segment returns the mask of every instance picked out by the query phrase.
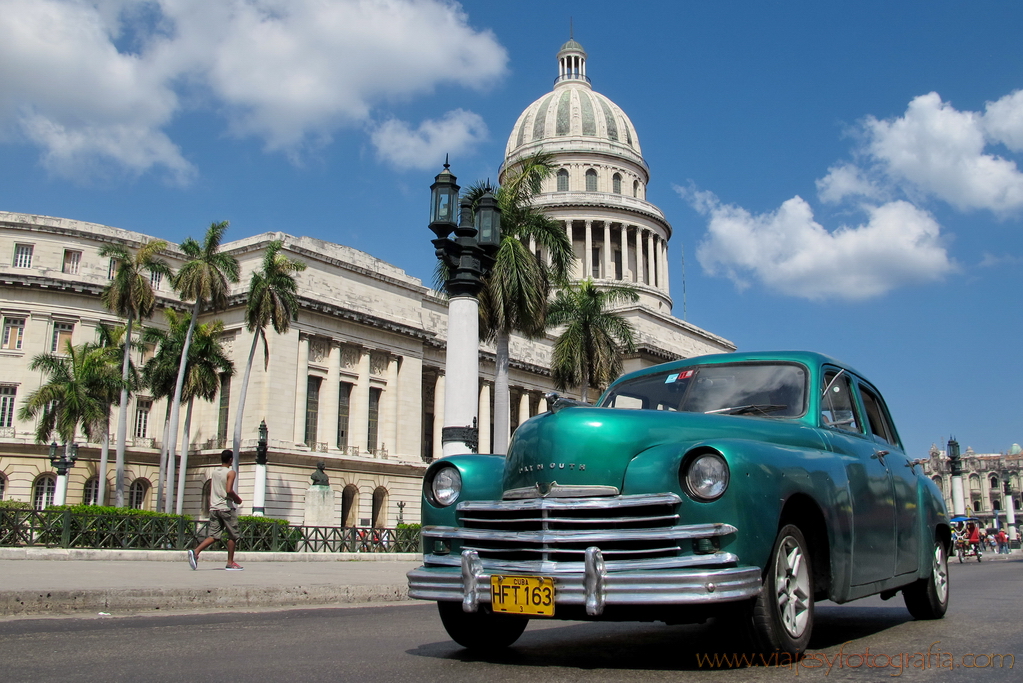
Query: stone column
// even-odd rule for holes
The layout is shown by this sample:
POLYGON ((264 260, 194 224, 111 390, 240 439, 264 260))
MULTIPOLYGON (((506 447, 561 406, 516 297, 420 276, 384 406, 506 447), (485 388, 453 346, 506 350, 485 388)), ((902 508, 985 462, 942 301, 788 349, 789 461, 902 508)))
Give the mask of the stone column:
POLYGON ((583 279, 592 277, 592 221, 587 220, 585 223, 583 271, 583 279))
POLYGON ((423 372, 422 359, 414 355, 407 355, 400 358, 397 379, 398 384, 397 405, 397 440, 393 452, 400 454, 405 461, 421 462, 423 431, 423 372))
POLYGON ((435 382, 434 393, 433 438, 433 446, 432 451, 434 459, 442 457, 442 433, 444 414, 445 376, 442 370, 438 370, 435 382))
POLYGON ((643 259, 643 242, 642 229, 640 226, 636 226, 636 260, 637 264, 636 269, 636 284, 644 284, 646 280, 643 259))
POLYGON ((658 283, 656 267, 656 259, 654 243, 654 234, 652 230, 647 233, 648 259, 648 265, 649 271, 647 283, 656 288, 658 283))
POLYGON ((320 418, 318 428, 318 441, 326 443, 329 450, 335 450, 337 446, 337 433, 340 389, 341 348, 339 342, 331 340, 328 345, 328 357, 327 362, 328 368, 327 377, 325 381, 326 386, 321 388, 320 418))
POLYGON ((370 377, 370 350, 366 348, 359 349, 358 376, 356 383, 352 390, 350 402, 349 438, 349 445, 358 449, 358 453, 363 453, 367 450, 370 377))
POLYGON ((382 431, 380 431, 383 447, 387 448, 389 453, 397 453, 397 440, 399 416, 398 411, 398 401, 399 395, 398 382, 400 358, 392 354, 389 359, 386 378, 387 382, 384 398, 382 431))
POLYGON ((603 225, 604 229, 603 241, 604 267, 604 271, 603 275, 605 279, 613 280, 615 276, 612 242, 611 241, 611 229, 610 222, 605 220, 603 225))
POLYGON ((630 274, 628 253, 628 228, 626 224, 622 223, 620 226, 620 237, 622 257, 622 280, 626 282, 630 281, 630 274))
POLYGON ((529 411, 529 394, 527 390, 523 389, 519 400, 518 423, 520 425, 530 418, 529 411))
POLYGON ((478 410, 479 416, 479 442, 478 453, 491 453, 491 417, 490 400, 491 392, 489 383, 482 381, 479 393, 479 406, 478 410))
POLYGON ((547 402, 545 397, 541 396, 539 400, 538 405, 537 414, 541 414, 548 411, 548 407, 547 402))
POLYGON ((669 275, 668 246, 666 240, 661 240, 660 244, 661 246, 662 280, 662 288, 666 293, 670 291, 669 275))
MULTIPOLYGON (((296 416, 294 432, 294 441, 296 445, 305 444, 305 432, 308 386, 309 335, 300 334, 298 350, 298 356, 296 370, 296 399, 294 409, 296 416)), ((314 443, 309 447, 315 447, 314 443)))

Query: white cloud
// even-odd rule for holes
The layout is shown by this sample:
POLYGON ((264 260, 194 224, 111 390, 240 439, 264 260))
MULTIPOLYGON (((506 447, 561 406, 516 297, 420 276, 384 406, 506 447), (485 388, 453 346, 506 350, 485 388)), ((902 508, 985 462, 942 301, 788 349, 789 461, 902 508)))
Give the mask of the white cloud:
POLYGON ((0 86, 0 131, 23 136, 42 147, 45 163, 55 172, 74 176, 91 157, 101 157, 137 172, 162 166, 179 179, 193 171, 164 129, 183 109, 215 109, 227 118, 232 134, 262 138, 267 149, 299 155, 306 147, 327 142, 338 128, 370 128, 379 108, 431 92, 442 83, 483 90, 506 70, 507 55, 491 32, 474 30, 459 4, 442 0, 154 0, 145 4, 124 0, 5 0, 0 20, 0 86))
POLYGON ((815 220, 809 203, 797 196, 785 202, 774 212, 753 214, 738 206, 722 204, 712 193, 676 187, 681 196, 708 218, 708 231, 697 252, 698 259, 707 273, 729 277, 740 289, 759 284, 784 294, 815 300, 833 299, 860 300, 876 297, 901 286, 938 280, 955 269, 942 244, 939 225, 928 213, 904 201, 895 201, 874 207, 863 207, 869 217, 865 224, 828 231, 815 220))
POLYGON ((448 112, 441 120, 425 120, 416 130, 412 130, 406 122, 392 119, 383 123, 372 132, 371 137, 380 157, 399 168, 429 169, 438 167, 447 152, 456 157, 470 149, 486 137, 487 129, 483 119, 474 113, 458 109, 448 112))
POLYGON ((1023 151, 1023 91, 1017 91, 995 102, 988 102, 984 113, 957 110, 934 92, 914 98, 902 117, 880 120, 869 115, 860 125, 864 145, 855 151, 861 161, 860 165, 844 164, 831 168, 827 176, 817 182, 819 196, 823 201, 836 202, 848 197, 877 198, 900 191, 910 197, 932 196, 962 210, 988 210, 1002 217, 1023 210, 1023 175, 1014 161, 993 153, 988 147, 1000 143, 1012 151, 1023 151))

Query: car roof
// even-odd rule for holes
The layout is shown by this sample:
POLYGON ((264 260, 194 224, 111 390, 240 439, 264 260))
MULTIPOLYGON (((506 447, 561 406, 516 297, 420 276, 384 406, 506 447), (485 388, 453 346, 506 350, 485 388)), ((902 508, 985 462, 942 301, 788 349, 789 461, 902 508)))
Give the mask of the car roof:
POLYGON ((654 366, 630 373, 619 378, 615 383, 634 378, 697 365, 752 362, 794 362, 803 364, 813 369, 822 365, 833 365, 843 368, 856 375, 863 377, 863 375, 850 366, 824 354, 808 351, 772 351, 740 352, 695 356, 654 366))

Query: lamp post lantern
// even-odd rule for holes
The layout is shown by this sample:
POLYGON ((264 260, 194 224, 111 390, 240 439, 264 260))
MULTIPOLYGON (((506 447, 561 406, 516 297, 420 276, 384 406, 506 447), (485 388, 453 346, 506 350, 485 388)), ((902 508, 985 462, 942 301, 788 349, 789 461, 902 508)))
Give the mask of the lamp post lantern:
POLYGON ((951 473, 951 491, 954 516, 962 516, 966 514, 962 476, 962 463, 960 457, 960 452, 959 443, 951 436, 947 446, 947 452, 950 463, 951 473))
POLYGON ((253 508, 253 516, 265 516, 266 483, 267 471, 268 437, 268 429, 265 420, 262 420, 258 429, 258 438, 256 450, 256 473, 254 485, 253 508))
POLYGON ((54 505, 62 505, 66 504, 67 482, 68 472, 73 466, 78 456, 78 446, 73 442, 64 444, 61 449, 54 440, 49 447, 49 458, 52 465, 57 471, 57 480, 54 495, 54 505))
POLYGON ((437 257, 446 269, 448 277, 443 286, 450 298, 449 302, 444 401, 444 419, 442 431, 442 456, 478 451, 478 398, 477 393, 479 377, 478 296, 483 286, 483 279, 493 266, 496 252, 500 244, 500 212, 495 198, 489 192, 479 199, 475 211, 470 200, 463 198, 459 204, 459 221, 455 223, 454 207, 458 199, 459 187, 446 159, 443 171, 437 175, 431 189, 431 221, 429 226, 436 236, 432 241, 437 257))

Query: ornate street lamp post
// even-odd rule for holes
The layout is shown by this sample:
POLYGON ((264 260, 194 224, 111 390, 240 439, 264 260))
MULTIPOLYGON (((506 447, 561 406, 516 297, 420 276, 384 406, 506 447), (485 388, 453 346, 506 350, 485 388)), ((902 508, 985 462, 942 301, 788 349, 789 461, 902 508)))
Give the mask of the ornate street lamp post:
POLYGON ((68 472, 73 466, 78 456, 78 448, 76 443, 66 443, 60 449, 55 441, 49 446, 49 458, 52 465, 56 470, 58 475, 54 495, 54 505, 62 505, 66 504, 67 482, 68 472))
POLYGON ((430 228, 437 237, 432 241, 437 257, 448 271, 445 289, 450 298, 449 303, 442 440, 442 456, 478 451, 478 428, 477 424, 479 367, 478 311, 478 296, 483 286, 483 278, 494 265, 494 255, 500 245, 500 213, 495 198, 489 192, 480 198, 474 211, 469 199, 461 200, 459 222, 455 224, 455 206, 458 201, 459 187, 446 159, 443 171, 437 175, 431 189, 431 203, 430 228))
POLYGON ((960 457, 960 450, 958 442, 951 436, 947 446, 947 450, 951 471, 951 490, 954 516, 964 516, 966 511, 965 507, 963 483, 962 478, 962 463, 960 457))
POLYGON ((266 479, 267 475, 268 431, 264 418, 259 426, 256 453, 256 467, 253 502, 253 516, 265 516, 266 479))

